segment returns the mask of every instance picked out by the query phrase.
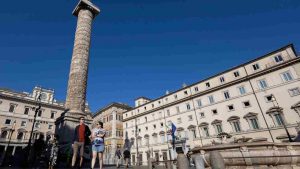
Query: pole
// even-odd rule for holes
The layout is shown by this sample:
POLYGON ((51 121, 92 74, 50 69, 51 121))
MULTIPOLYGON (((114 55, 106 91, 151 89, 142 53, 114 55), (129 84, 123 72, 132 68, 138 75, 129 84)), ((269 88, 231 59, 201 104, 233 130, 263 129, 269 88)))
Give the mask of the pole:
MULTIPOLYGON (((280 121, 281 119, 284 128, 288 137, 289 141, 289 142, 293 142, 293 141, 287 128, 285 122, 285 120, 281 118, 280 121)), ((274 106, 275 108, 275 106, 274 102, 276 102, 278 109, 279 107, 279 105, 275 96, 275 95, 272 94, 271 97, 273 98, 271 99, 274 106)), ((282 110, 281 108, 279 114, 280 114, 280 115, 284 113, 281 111, 282 110)))
POLYGON ((4 166, 7 154, 7 150, 9 147, 11 140, 12 134, 13 134, 16 123, 16 120, 15 120, 12 127, 9 137, 9 142, 8 140, 7 148, 6 148, 1 162, 2 162, 1 166, 4 166))
MULTIPOLYGON (((266 119, 263 112, 262 108, 259 102, 256 94, 254 90, 254 88, 250 79, 248 79, 249 82, 254 96, 255 98, 261 113, 267 128, 272 140, 272 142, 275 142, 272 134, 266 119)), ((245 71, 247 77, 248 75, 248 73, 244 65, 243 67, 245 71)))
POLYGON ((141 165, 140 164, 139 160, 140 162, 139 157, 138 144, 138 132, 137 119, 135 119, 135 123, 136 133, 135 132, 136 139, 136 143, 137 157, 137 165, 141 165))
MULTIPOLYGON (((197 116, 196 109, 193 98, 191 99, 193 106, 193 108, 195 115, 197 125, 196 128, 198 129, 200 140, 201 146, 203 146, 203 144, 202 140, 201 133, 199 126, 198 117, 197 116)), ((192 93, 192 92, 191 88, 189 88, 190 90, 191 95, 192 93)))
MULTIPOLYGON (((172 158, 169 145, 168 140, 168 136, 167 137, 167 142, 168 152, 170 160, 172 160, 172 158)), ((166 124, 167 126, 165 114, 165 109, 163 109, 164 114, 164 118, 165 126, 166 124)), ((166 126, 165 127, 165 132, 167 136, 168 134, 167 135, 166 126)), ((163 103, 163 100, 162 101, 163 103)))
POLYGON ((35 109, 34 119, 33 120, 33 124, 31 130, 29 139, 27 147, 27 155, 28 161, 27 159, 28 163, 29 163, 31 156, 30 157, 31 152, 30 154, 31 150, 31 142, 34 128, 36 120, 37 113, 39 112, 41 108, 41 104, 40 99, 41 101, 41 95, 39 95, 38 100, 38 108, 35 109))

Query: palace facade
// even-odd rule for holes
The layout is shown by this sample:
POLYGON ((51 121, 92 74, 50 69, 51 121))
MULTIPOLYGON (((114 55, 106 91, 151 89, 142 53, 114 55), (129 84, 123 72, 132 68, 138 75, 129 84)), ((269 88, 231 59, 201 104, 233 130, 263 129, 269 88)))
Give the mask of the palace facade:
POLYGON ((227 133, 233 137, 226 142, 237 140, 240 138, 250 138, 254 141, 259 140, 266 140, 272 142, 282 142, 287 140, 287 135, 284 128, 285 126, 293 138, 296 136, 300 119, 299 111, 300 91, 300 57, 298 57, 292 44, 290 44, 279 49, 203 80, 169 93, 153 100, 143 97, 136 99, 134 109, 123 112, 123 129, 125 134, 127 134, 132 143, 131 158, 133 164, 137 163, 137 156, 142 164, 146 164, 150 156, 157 160, 170 159, 174 159, 176 155, 173 151, 172 146, 170 143, 171 138, 169 124, 174 123, 177 128, 176 133, 177 139, 186 140, 186 148, 189 149, 199 146, 210 145, 221 140, 219 139, 220 133, 227 133))

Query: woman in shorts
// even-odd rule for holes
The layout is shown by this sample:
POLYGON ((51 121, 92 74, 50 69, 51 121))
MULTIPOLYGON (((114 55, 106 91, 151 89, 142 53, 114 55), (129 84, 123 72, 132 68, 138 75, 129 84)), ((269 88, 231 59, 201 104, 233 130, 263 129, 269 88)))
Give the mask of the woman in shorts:
POLYGON ((99 122, 96 123, 97 126, 93 129, 92 130, 91 141, 92 139, 92 155, 91 168, 94 169, 94 167, 96 160, 98 154, 99 159, 99 163, 100 169, 104 168, 103 167, 103 161, 104 143, 104 139, 106 131, 103 128, 103 123, 99 121, 99 122))

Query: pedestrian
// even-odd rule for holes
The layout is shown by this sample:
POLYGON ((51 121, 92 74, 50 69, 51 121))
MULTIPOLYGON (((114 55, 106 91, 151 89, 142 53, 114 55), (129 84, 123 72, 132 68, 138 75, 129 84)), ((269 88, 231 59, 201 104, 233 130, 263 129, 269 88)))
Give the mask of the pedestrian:
POLYGON ((80 149, 80 161, 79 168, 83 167, 82 166, 83 161, 84 147, 86 145, 89 143, 89 137, 91 134, 91 132, 88 126, 84 124, 84 117, 80 117, 79 120, 80 120, 79 123, 81 123, 77 126, 76 126, 74 134, 72 147, 73 149, 72 166, 72 168, 75 168, 76 160, 79 147, 80 149))
POLYGON ((50 140, 50 148, 49 146, 50 150, 49 165, 49 169, 53 169, 54 165, 55 167, 57 163, 57 161, 59 150, 59 136, 57 135, 56 134, 51 142, 50 140))
POLYGON ((128 167, 128 165, 130 157, 130 152, 128 148, 126 147, 123 153, 125 162, 125 169, 129 168, 128 167))
POLYGON ((98 154, 99 161, 99 165, 100 169, 104 168, 103 167, 103 159, 104 145, 104 138, 106 134, 106 132, 103 128, 103 124, 100 120, 98 123, 97 121, 97 126, 94 128, 92 130, 91 141, 92 139, 92 155, 91 168, 94 169, 94 167, 96 160, 98 154))
POLYGON ((294 140, 294 142, 300 142, 300 131, 298 131, 297 134, 297 136, 294 140))
POLYGON ((120 167, 119 164, 121 160, 122 156, 122 154, 119 146, 118 145, 116 152, 115 151, 115 156, 117 159, 116 163, 116 167, 119 168, 120 167))

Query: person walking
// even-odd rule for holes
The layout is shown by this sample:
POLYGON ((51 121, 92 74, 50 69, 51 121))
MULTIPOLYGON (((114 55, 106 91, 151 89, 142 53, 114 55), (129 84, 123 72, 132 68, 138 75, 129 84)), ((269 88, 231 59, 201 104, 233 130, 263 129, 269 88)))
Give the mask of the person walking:
POLYGON ((123 153, 125 162, 125 169, 129 168, 128 167, 128 165, 130 157, 130 152, 128 148, 126 147, 123 153))
POLYGON ((92 143, 92 155, 91 168, 94 169, 94 167, 96 160, 98 154, 99 161, 99 165, 100 169, 104 168, 103 167, 103 161, 104 143, 104 138, 106 134, 106 132, 103 128, 103 124, 100 120, 96 125, 97 125, 93 130, 92 128, 92 133, 91 137, 92 143))
POLYGON ((49 165, 49 169, 53 169, 54 165, 55 167, 57 163, 57 159, 59 150, 59 136, 57 135, 55 135, 53 139, 54 140, 52 140, 48 143, 50 144, 49 148, 50 150, 49 165))
POLYGON ((116 165, 117 168, 121 167, 119 165, 119 164, 121 160, 122 156, 122 154, 120 148, 121 147, 117 147, 117 149, 115 153, 115 157, 117 158, 116 165))
POLYGON ((86 145, 89 143, 89 137, 91 134, 91 132, 88 126, 84 124, 84 117, 80 117, 79 119, 80 121, 78 126, 76 126, 74 134, 72 147, 73 149, 72 166, 72 168, 76 168, 75 167, 77 156, 78 150, 80 147, 80 161, 79 168, 83 167, 82 166, 83 161, 84 147, 86 145))

